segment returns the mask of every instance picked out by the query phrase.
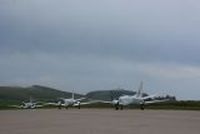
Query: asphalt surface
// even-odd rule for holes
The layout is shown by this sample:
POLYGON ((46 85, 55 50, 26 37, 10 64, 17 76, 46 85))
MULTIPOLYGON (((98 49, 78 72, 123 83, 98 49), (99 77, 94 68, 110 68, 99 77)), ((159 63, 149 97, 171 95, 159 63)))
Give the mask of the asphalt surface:
POLYGON ((110 109, 70 109, 66 110, 64 109, 60 110, 56 109, 49 109, 45 110, 41 109, 37 109, 33 110, 6 110, 0 111, 0 134, 200 134, 200 111, 176 111, 146 110, 142 111, 138 110, 129 110, 117 111, 110 109))

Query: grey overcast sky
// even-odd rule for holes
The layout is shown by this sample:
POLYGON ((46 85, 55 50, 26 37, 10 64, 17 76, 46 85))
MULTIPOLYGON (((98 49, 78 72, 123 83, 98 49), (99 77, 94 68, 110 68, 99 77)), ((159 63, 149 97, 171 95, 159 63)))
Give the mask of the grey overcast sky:
POLYGON ((68 91, 71 91, 74 87, 76 92, 84 93, 94 90, 107 90, 119 87, 131 90, 137 90, 140 80, 144 81, 145 91, 149 93, 166 93, 177 96, 178 99, 200 99, 200 0, 0 0, 0 85, 8 85, 29 86, 35 84, 40 84, 68 91))

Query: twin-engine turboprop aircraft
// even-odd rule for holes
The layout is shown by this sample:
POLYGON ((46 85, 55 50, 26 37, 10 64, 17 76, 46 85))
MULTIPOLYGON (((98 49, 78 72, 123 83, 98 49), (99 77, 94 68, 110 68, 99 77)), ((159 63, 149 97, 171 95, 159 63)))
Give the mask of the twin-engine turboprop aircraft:
POLYGON ((41 105, 36 102, 33 102, 32 98, 30 96, 29 102, 25 102, 23 101, 21 105, 11 105, 10 107, 18 108, 25 109, 31 109, 40 108, 44 106, 45 105, 41 105))
POLYGON ((67 107, 78 107, 80 110, 80 106, 83 105, 87 105, 92 104, 97 102, 95 101, 82 102, 82 100, 86 99, 85 98, 81 98, 77 99, 74 98, 74 93, 72 93, 72 98, 60 98, 58 102, 57 103, 53 102, 44 103, 34 102, 33 101, 31 97, 30 98, 29 102, 25 102, 23 101, 21 105, 10 105, 9 107, 24 109, 32 109, 39 108, 47 106, 57 106, 60 110, 63 107, 67 109, 69 108, 67 107))
POLYGON ((95 101, 83 102, 81 101, 87 98, 83 98, 75 99, 74 97, 74 93, 72 93, 72 97, 68 99, 64 98, 60 98, 60 101, 58 101, 57 105, 60 110, 62 107, 66 107, 64 108, 68 109, 68 107, 78 107, 79 110, 81 106, 82 105, 87 105, 92 104, 97 102, 95 101))
POLYGON ((136 105, 140 105, 140 107, 143 111, 145 105, 154 103, 158 103, 168 101, 170 100, 168 96, 166 95, 167 96, 155 95, 151 95, 143 96, 143 82, 141 82, 138 90, 136 94, 134 95, 123 95, 118 98, 119 99, 115 99, 111 101, 101 101, 101 100, 98 102, 112 104, 115 108, 117 110, 120 108, 122 110, 124 106, 131 105, 131 104, 136 105))

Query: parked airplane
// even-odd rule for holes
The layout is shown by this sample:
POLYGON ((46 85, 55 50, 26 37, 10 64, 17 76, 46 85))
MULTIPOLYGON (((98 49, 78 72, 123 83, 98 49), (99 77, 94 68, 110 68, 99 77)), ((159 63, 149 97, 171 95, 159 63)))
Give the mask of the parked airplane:
POLYGON ((115 108, 117 111, 120 107, 121 111, 125 105, 126 106, 132 104, 140 105, 140 107, 143 111, 144 109, 144 105, 149 104, 162 102, 169 101, 169 98, 166 96, 155 95, 151 95, 143 96, 143 82, 141 82, 138 90, 136 94, 134 95, 123 95, 121 96, 117 99, 115 99, 111 101, 100 101, 98 102, 105 103, 114 104, 112 105, 116 107, 115 108))
POLYGON ((42 105, 37 104, 39 103, 33 102, 33 101, 31 97, 30 96, 29 102, 25 102, 23 101, 21 105, 11 105, 11 107, 19 108, 24 109, 29 109, 40 108, 44 106, 42 105))
POLYGON ((62 107, 66 107, 64 108, 68 109, 68 107, 78 107, 79 110, 80 108, 80 106, 83 105, 87 105, 95 103, 98 103, 96 101, 82 102, 81 101, 87 98, 83 98, 75 99, 74 97, 74 93, 72 93, 72 98, 67 99, 65 98, 61 98, 60 101, 58 101, 57 105, 60 110, 62 107))

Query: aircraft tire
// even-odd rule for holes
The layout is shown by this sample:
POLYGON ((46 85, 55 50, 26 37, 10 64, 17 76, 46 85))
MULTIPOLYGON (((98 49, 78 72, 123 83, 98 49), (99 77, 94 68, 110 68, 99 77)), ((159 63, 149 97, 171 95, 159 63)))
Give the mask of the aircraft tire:
POLYGON ((123 110, 123 105, 121 105, 120 108, 120 110, 123 110))
POLYGON ((141 104, 140 107, 141 110, 144 110, 144 104, 141 104))
POLYGON ((119 110, 119 107, 117 106, 115 106, 115 110, 119 110))

